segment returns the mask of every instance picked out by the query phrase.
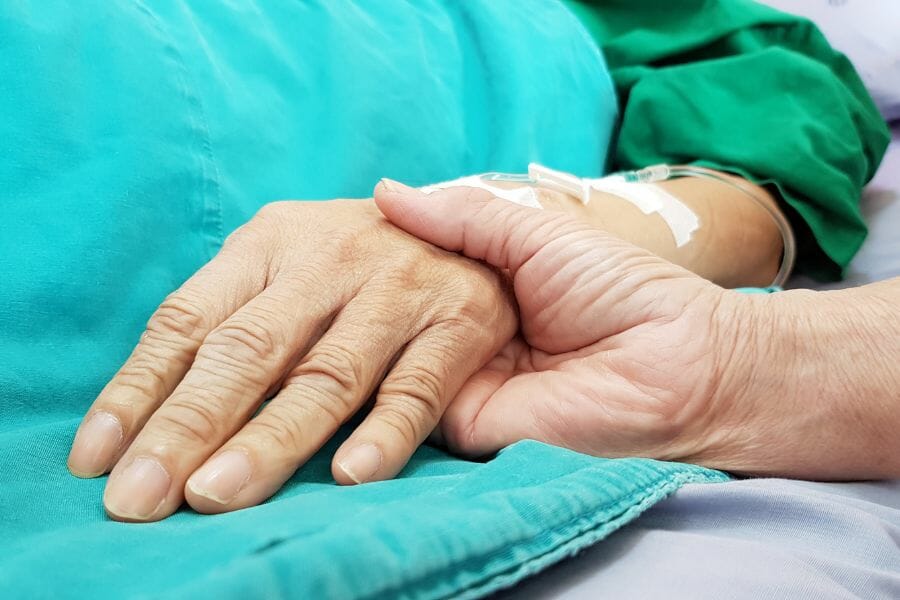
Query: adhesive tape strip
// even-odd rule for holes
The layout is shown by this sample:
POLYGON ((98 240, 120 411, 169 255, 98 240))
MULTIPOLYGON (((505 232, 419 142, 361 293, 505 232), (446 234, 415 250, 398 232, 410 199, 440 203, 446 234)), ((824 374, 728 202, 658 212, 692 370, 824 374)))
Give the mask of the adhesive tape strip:
POLYGON ((444 189, 457 186, 478 188, 488 191, 495 196, 510 202, 523 206, 534 208, 543 209, 534 191, 531 187, 524 187, 513 189, 506 189, 492 186, 484 182, 479 175, 474 175, 460 178, 455 180, 434 184, 420 188, 424 192, 429 194, 440 189, 444 189))
POLYGON ((700 226, 699 218, 691 209, 676 197, 657 185, 651 184, 628 182, 622 176, 614 175, 598 179, 591 179, 587 180, 591 188, 601 192, 609 193, 630 202, 645 214, 657 213, 664 220, 672 233, 677 247, 685 246, 691 239, 693 234, 700 226))
POLYGON ((585 206, 590 202, 591 190, 589 180, 580 178, 574 175, 552 169, 536 163, 530 163, 528 166, 528 175, 538 186, 569 194, 579 199, 585 206))

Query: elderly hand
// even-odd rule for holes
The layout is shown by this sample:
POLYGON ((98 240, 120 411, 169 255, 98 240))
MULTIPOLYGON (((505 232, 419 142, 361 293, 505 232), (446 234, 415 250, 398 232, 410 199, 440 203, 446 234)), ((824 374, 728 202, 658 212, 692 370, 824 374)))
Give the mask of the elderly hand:
POLYGON ((728 361, 733 357, 737 334, 729 292, 663 260, 561 213, 520 207, 473 188, 450 189, 426 195, 391 181, 376 188, 375 203, 394 224, 434 244, 510 271, 519 307, 522 333, 467 382, 442 418, 439 434, 451 449, 471 456, 489 453, 522 438, 535 439, 596 455, 613 456, 638 455, 672 459, 698 456, 717 406, 728 361))
POLYGON ((441 247, 510 270, 520 311, 522 333, 465 384, 444 415, 438 431, 450 448, 471 455, 487 454, 519 439, 531 438, 602 456, 640 456, 687 461, 740 473, 818 479, 900 477, 900 369, 900 279, 834 292, 789 291, 771 295, 748 295, 727 291, 584 223, 559 213, 520 207, 478 190, 459 188, 427 196, 389 181, 376 192, 376 204, 394 224, 441 247))
POLYGON ((97 398, 79 428, 69 459, 71 472, 89 478, 112 469, 103 499, 108 513, 115 519, 143 521, 163 519, 186 501, 199 512, 223 512, 257 504, 270 496, 375 393, 374 408, 334 456, 333 475, 342 484, 393 478, 435 426, 444 409, 465 381, 511 338, 516 328, 515 314, 501 275, 483 265, 433 247, 388 224, 370 201, 273 202, 229 238, 218 255, 160 305, 130 358, 97 398), (273 399, 255 415, 265 398, 273 399))

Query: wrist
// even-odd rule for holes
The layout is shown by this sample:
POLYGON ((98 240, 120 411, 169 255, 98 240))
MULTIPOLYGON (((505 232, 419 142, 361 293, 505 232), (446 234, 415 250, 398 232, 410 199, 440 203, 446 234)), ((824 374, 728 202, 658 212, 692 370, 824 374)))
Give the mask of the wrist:
POLYGON ((895 435, 900 409, 900 382, 890 361, 899 355, 897 323, 896 308, 862 288, 838 292, 791 291, 767 296, 726 295, 720 317, 726 319, 719 368, 722 375, 710 403, 712 415, 700 451, 693 462, 745 475, 790 477, 823 480, 874 478, 898 475, 900 448, 895 435))
POLYGON ((715 380, 709 401, 709 414, 696 445, 696 452, 688 460, 705 466, 747 475, 775 474, 780 467, 781 453, 789 451, 782 446, 791 427, 785 420, 795 411, 791 405, 796 399, 797 354, 795 340, 802 337, 803 324, 778 308, 769 295, 744 294, 724 289, 714 315, 716 337, 714 344, 715 380))

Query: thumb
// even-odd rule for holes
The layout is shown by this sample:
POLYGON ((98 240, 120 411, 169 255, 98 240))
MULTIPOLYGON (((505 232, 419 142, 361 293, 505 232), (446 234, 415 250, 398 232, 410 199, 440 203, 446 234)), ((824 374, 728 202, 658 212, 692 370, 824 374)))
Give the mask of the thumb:
POLYGON ((413 235, 441 247, 510 271, 521 316, 523 333, 533 347, 553 353, 575 350, 627 329, 654 316, 655 295, 646 284, 656 279, 688 276, 687 272, 649 253, 562 213, 525 207, 497 198, 485 190, 468 187, 455 187, 427 194, 390 180, 382 180, 375 190, 375 203, 388 220, 413 235))
POLYGON ((486 190, 472 187, 453 187, 427 194, 392 180, 382 179, 375 191, 375 203, 387 219, 414 236, 450 251, 460 253, 502 269, 508 269, 514 277, 520 267, 546 246, 570 234, 589 235, 589 228, 559 212, 552 212, 520 206, 494 196, 486 190))

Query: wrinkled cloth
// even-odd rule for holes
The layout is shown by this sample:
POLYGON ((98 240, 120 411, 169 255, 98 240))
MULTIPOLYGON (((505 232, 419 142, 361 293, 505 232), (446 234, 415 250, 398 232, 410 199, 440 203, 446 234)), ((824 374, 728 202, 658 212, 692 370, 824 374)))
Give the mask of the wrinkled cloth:
POLYGON ((397 480, 345 488, 335 485, 329 471, 333 442, 298 472, 275 498, 261 506, 216 516, 201 516, 186 509, 163 521, 149 524, 123 524, 106 519, 100 506, 104 479, 74 482, 63 464, 72 429, 41 427, 26 434, 0 436, 4 491, 0 505, 0 534, 5 542, 0 564, 0 593, 5 598, 118 598, 125 597, 220 598, 418 598, 479 597, 516 582, 600 540, 685 483, 725 481, 725 475, 686 465, 635 459, 604 460, 529 441, 510 446, 486 463, 465 462, 428 447, 420 449, 397 480), (10 452, 13 438, 20 451, 10 452))
POLYGON ((557 2, 280 3, 176 1, 79 2, 15 0, 0 7, 0 413, 0 597, 428 598, 482 595, 512 583, 602 538, 687 481, 718 482, 726 476, 696 467, 643 460, 602 460, 531 442, 516 444, 483 463, 462 461, 431 448, 421 448, 397 480, 339 488, 327 469, 336 441, 321 451, 266 504, 229 514, 203 517, 186 508, 163 522, 141 525, 112 522, 100 504, 105 478, 80 481, 67 473, 64 462, 78 421, 135 344, 149 315, 162 299, 212 256, 227 235, 271 199, 367 196, 382 175, 419 185, 481 171, 522 171, 530 160, 589 175, 602 175, 616 118, 615 95, 600 52, 572 14, 557 2))
POLYGON ((764 478, 732 481, 721 485, 687 485, 637 519, 583 554, 499 595, 495 600, 593 600, 600 597, 628 600, 663 598, 678 600, 741 600, 900 599, 900 481, 826 483, 764 478), (652 573, 647 573, 647 564, 653 564, 652 573))
POLYGON ((797 270, 821 280, 839 279, 865 239, 867 228, 860 209, 861 188, 873 177, 889 143, 889 130, 849 59, 833 49, 811 21, 747 0, 565 0, 582 19, 605 54, 623 109, 613 164, 617 169, 633 169, 659 163, 694 163, 739 174, 774 191, 798 238, 797 270))

